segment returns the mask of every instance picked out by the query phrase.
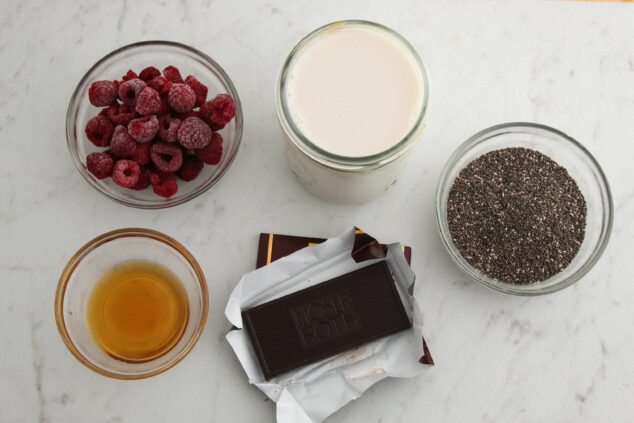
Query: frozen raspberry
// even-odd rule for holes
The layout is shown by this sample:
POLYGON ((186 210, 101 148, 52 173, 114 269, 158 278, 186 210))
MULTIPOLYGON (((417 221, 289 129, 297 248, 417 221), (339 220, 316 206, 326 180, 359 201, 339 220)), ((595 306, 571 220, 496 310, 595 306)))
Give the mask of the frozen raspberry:
POLYGON ((137 143, 136 148, 132 156, 132 159, 137 162, 140 166, 146 165, 151 162, 151 157, 150 150, 153 144, 149 143, 137 143))
POLYGON ((220 161, 222 156, 223 148, 222 146, 223 140, 222 136, 218 133, 214 132, 212 136, 211 142, 204 148, 195 150, 197 157, 201 159, 205 163, 211 165, 217 165, 220 161))
POLYGON ((140 176, 141 170, 138 164, 131 160, 118 160, 114 165, 112 173, 112 178, 115 183, 125 188, 130 188, 134 186, 138 181, 140 176))
POLYGON ((178 144, 162 142, 158 142, 151 146, 151 159, 158 170, 169 172, 176 172, 181 167, 183 160, 182 150, 178 144))
POLYGON ((155 78, 156 77, 161 75, 161 72, 156 68, 152 66, 149 66, 141 71, 138 77, 140 79, 147 82, 155 78))
POLYGON ((113 164, 113 159, 107 154, 99 152, 93 152, 86 157, 86 165, 88 170, 98 179, 104 179, 112 174, 113 164))
POLYGON ((159 121, 159 127, 158 136, 163 140, 167 142, 178 142, 178 130, 181 124, 181 120, 175 118, 169 115, 163 115, 159 121))
POLYGON ((170 91, 169 90, 173 84, 172 82, 167 80, 164 76, 158 76, 153 79, 147 82, 147 85, 152 88, 159 92, 161 95, 166 94, 170 91))
POLYGON ((196 101, 195 106, 201 106, 205 103, 208 91, 208 89, 205 85, 199 82, 194 76, 190 75, 185 79, 185 83, 191 87, 195 93, 196 97, 196 101))
POLYGON ((192 88, 185 84, 179 83, 174 83, 170 89, 168 95, 168 101, 170 108, 176 112, 184 113, 190 111, 194 106, 196 102, 196 95, 192 88))
POLYGON ((191 181, 195 179, 200 173, 203 167, 204 167, 204 163, 197 156, 192 154, 188 154, 183 158, 183 162, 181 167, 178 172, 178 176, 185 181, 191 181))
POLYGON ((133 109, 128 106, 124 104, 114 104, 104 109, 99 114, 106 117, 115 125, 122 125, 127 126, 129 122, 133 119, 137 117, 137 113, 133 109))
POLYGON ((163 71, 163 75, 164 75, 166 79, 174 83, 182 83, 184 82, 179 70, 176 67, 172 66, 167 66, 163 71))
POLYGON ((157 114, 160 110, 161 106, 161 100, 157 91, 149 87, 147 87, 142 90, 137 99, 135 110, 141 115, 146 116, 157 114))
POLYGON ((215 132, 220 130, 224 128, 227 125, 223 124, 219 124, 214 122, 208 122, 208 124, 212 130, 213 131, 215 132))
POLYGON ((178 189, 178 187, 175 174, 170 172, 156 171, 154 172, 150 172, 150 181, 153 187, 153 190, 157 195, 168 198, 175 194, 178 189))
POLYGON ((110 145, 111 152, 117 157, 122 158, 127 158, 132 157, 136 149, 137 142, 132 138, 124 126, 120 125, 115 128, 110 145))
POLYGON ((161 95, 160 98, 160 107, 158 112, 157 115, 161 116, 169 114, 170 112, 167 96, 168 95, 161 95))
POLYGON ((182 122, 178 131, 178 140, 183 147, 188 148, 204 148, 210 143, 212 136, 212 132, 208 125, 198 117, 189 117, 182 122))
POLYGON ((120 99, 126 104, 133 107, 136 105, 138 97, 143 90, 147 85, 145 82, 138 78, 134 78, 126 81, 121 84, 119 88, 118 94, 120 99))
POLYGON ((173 117, 175 117, 183 121, 190 117, 195 117, 199 118, 200 116, 200 112, 196 110, 191 110, 185 113, 172 113, 173 117))
POLYGON ((206 120, 220 124, 227 124, 235 116, 236 110, 236 106, 232 97, 226 94, 219 94, 212 100, 208 101, 201 106, 201 115, 205 121, 206 120))
POLYGON ((140 143, 148 142, 155 138, 159 128, 159 121, 155 115, 135 119, 131 121, 128 125, 128 131, 131 137, 140 143))
POLYGON ((98 115, 88 121, 85 129, 85 133, 88 139, 95 145, 99 147, 105 147, 110 144, 114 129, 114 126, 106 117, 98 115))
POLYGON ((118 93, 118 89, 115 83, 111 81, 96 81, 92 83, 89 89, 89 100, 91 104, 97 107, 103 107, 108 106, 114 103, 117 98, 118 93))
POLYGON ((122 82, 126 82, 126 81, 134 79, 138 77, 136 73, 130 69, 122 78, 122 82))
POLYGON ((149 171, 145 169, 141 168, 138 181, 135 185, 131 187, 131 189, 136 190, 142 190, 148 187, 150 183, 150 180, 149 171))

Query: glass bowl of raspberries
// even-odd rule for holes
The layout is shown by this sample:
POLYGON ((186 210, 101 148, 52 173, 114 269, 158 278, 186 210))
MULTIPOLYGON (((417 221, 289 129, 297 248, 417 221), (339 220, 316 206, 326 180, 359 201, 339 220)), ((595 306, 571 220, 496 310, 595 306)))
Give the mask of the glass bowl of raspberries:
POLYGON ((128 206, 151 209, 175 206, 202 194, 215 184, 229 168, 240 146, 243 127, 241 104, 236 90, 228 75, 213 59, 192 47, 168 41, 147 41, 124 46, 105 56, 89 69, 76 88, 68 108, 66 126, 67 143, 74 163, 87 182, 103 194, 117 202, 128 206))

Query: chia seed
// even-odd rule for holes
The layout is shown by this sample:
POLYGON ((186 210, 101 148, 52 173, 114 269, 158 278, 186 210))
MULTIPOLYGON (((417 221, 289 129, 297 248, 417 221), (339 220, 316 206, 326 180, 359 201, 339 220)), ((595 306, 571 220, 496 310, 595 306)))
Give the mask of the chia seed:
POLYGON ((587 213, 586 201, 575 181, 564 168, 547 156, 537 151, 521 147, 501 149, 487 153, 470 162, 457 176, 448 194, 448 224, 453 242, 462 256, 470 265, 492 279, 515 284, 527 284, 546 280, 565 269, 577 254, 584 239, 587 213))

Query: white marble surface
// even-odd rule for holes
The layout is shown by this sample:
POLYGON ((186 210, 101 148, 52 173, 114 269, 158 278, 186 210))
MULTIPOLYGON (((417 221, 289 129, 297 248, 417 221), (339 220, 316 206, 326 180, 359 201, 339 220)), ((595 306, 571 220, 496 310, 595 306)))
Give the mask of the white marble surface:
POLYGON ((413 266, 418 274, 417 295, 425 312, 425 333, 437 365, 420 378, 384 381, 331 418, 328 422, 631 422, 634 418, 634 286, 632 274, 634 191, 631 162, 634 155, 634 4, 538 1, 501 1, 303 2, 189 1, 156 3, 123 1, 41 2, 30 0, 3 0, 0 30, 0 336, 0 422, 274 422, 274 405, 247 381, 223 336, 229 326, 222 315, 227 297, 240 276, 254 266, 257 236, 260 230, 328 237, 355 223, 384 241, 401 241, 413 246, 413 266), (522 119, 552 125, 574 136, 595 154, 611 181, 617 215, 610 245, 597 266, 576 285, 553 295, 536 298, 509 297, 467 281, 448 258, 435 229, 433 198, 441 167, 452 151, 467 137, 489 125, 522 119), (97 58, 122 45, 143 39, 170 39, 193 45, 214 57, 232 76, 244 103, 246 125, 242 148, 232 168, 215 189, 183 206, 155 212, 125 208, 103 197, 83 181, 71 162, 64 140, 64 120, 68 99, 78 79, 97 58), (288 171, 274 111, 273 92, 277 68, 295 41, 317 26, 343 17, 377 20, 401 32, 419 50, 432 76, 431 113, 426 133, 398 183, 380 199, 361 206, 338 206, 322 202, 303 190, 288 171), (107 379, 86 369, 71 356, 58 336, 53 315, 53 299, 59 273, 70 256, 87 240, 103 232, 125 226, 142 226, 162 231, 182 241, 199 260, 210 281, 211 311, 202 339, 189 356, 172 370, 148 380, 129 382, 107 379))

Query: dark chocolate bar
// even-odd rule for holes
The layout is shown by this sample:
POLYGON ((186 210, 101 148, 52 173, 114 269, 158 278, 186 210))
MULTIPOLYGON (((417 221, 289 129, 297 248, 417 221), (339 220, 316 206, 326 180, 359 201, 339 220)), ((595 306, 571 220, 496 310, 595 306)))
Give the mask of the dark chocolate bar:
MULTIPOLYGON (((261 233, 259 239, 259 246, 258 250, 256 268, 259 268, 308 246, 315 245, 327 240, 323 238, 306 237, 266 233, 261 233)), ((411 248, 408 246, 404 246, 403 249, 406 260, 411 265, 411 248)), ((356 236, 359 238, 368 235, 359 230, 356 236)), ((381 247, 386 251, 387 246, 382 244, 381 247)))
POLYGON ((268 380, 282 373, 323 359, 385 336, 410 328, 411 324, 403 306, 394 281, 386 262, 383 261, 243 311, 242 315, 244 327, 249 334, 264 376, 268 380))

